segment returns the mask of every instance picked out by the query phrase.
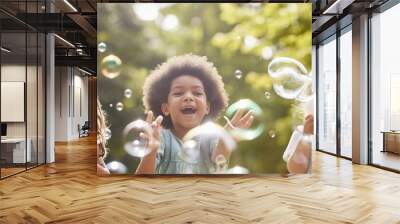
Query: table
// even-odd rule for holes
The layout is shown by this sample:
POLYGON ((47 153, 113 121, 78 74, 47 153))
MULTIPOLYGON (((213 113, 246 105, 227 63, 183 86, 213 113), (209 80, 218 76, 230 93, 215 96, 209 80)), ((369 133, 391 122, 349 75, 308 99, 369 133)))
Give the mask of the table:
POLYGON ((400 131, 384 131, 380 132, 383 133, 383 148, 382 152, 390 152, 398 154, 400 154, 400 131))
POLYGON ((32 143, 30 138, 27 138, 26 142, 28 142, 27 147, 25 152, 25 138, 7 138, 5 139, 1 139, 1 159, 6 161, 4 162, 7 163, 22 163, 31 162, 31 145, 32 143))

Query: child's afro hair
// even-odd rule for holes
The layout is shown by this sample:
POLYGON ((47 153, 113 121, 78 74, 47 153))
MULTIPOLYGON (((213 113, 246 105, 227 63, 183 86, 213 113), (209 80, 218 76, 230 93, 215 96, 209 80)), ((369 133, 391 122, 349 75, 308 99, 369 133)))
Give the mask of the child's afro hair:
POLYGON ((205 91, 207 99, 210 105, 210 111, 204 120, 209 119, 213 120, 218 118, 220 112, 225 109, 228 103, 228 97, 224 88, 224 84, 222 78, 218 73, 217 70, 211 62, 207 61, 207 57, 203 56, 203 57, 191 54, 185 54, 187 55, 178 56, 171 58, 157 67, 146 79, 143 88, 143 101, 146 111, 152 110, 155 117, 162 115, 164 116, 162 124, 163 127, 168 129, 172 127, 172 122, 169 116, 165 117, 161 110, 161 104, 167 102, 168 97, 172 81, 176 78, 183 75, 190 75, 195 77, 202 81, 205 91))

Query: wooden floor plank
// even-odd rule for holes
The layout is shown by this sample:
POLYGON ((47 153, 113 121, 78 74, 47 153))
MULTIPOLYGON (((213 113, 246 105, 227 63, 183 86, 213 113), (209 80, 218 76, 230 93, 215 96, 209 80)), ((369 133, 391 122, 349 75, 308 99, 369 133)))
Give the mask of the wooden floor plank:
POLYGON ((0 181, 0 223, 400 223, 400 175, 373 167, 353 164, 349 161, 318 152, 314 152, 312 174, 283 177, 279 175, 271 175, 209 178, 210 177, 139 177, 129 176, 97 177, 95 164, 96 158, 95 138, 89 137, 71 143, 56 144, 56 163, 42 166, 0 181))

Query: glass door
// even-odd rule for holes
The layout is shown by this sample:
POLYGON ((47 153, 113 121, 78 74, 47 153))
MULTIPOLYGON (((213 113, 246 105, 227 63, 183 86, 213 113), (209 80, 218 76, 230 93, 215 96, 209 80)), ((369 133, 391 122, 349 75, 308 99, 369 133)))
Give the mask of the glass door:
POLYGON ((318 46, 318 62, 317 60, 318 67, 317 75, 318 85, 318 100, 317 104, 318 116, 318 122, 318 150, 327 152, 332 154, 336 154, 336 84, 336 35, 334 35, 318 46))

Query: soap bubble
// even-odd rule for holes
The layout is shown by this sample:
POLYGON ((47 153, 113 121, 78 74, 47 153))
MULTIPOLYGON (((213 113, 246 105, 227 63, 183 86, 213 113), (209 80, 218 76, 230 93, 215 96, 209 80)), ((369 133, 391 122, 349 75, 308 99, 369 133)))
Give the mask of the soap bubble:
POLYGON ((106 128, 105 131, 104 135, 105 133, 105 139, 108 140, 111 138, 112 134, 111 130, 108 128, 106 128))
POLYGON ((149 146, 149 139, 152 134, 152 130, 150 125, 146 122, 142 120, 139 119, 134 121, 130 123, 124 128, 123 132, 123 136, 124 148, 127 153, 132 156, 137 157, 143 157, 147 155, 151 152, 151 148, 149 146))
POLYGON ((226 116, 224 117, 228 123, 229 126, 231 126, 230 132, 236 139, 241 140, 251 140, 257 138, 264 130, 264 125, 260 120, 262 113, 262 109, 254 102, 249 99, 241 99, 228 107, 226 111, 226 116), (248 111, 252 111, 253 121, 252 125, 248 128, 244 129, 236 127, 230 123, 233 117, 239 110, 243 111, 243 115, 247 113, 248 111))
POLYGON ((214 150, 218 144, 228 150, 231 151, 235 150, 236 146, 236 142, 230 134, 222 127, 217 124, 211 122, 207 122, 203 124, 190 130, 183 138, 183 143, 182 148, 179 152, 178 155, 181 160, 184 161, 178 170, 179 173, 192 173, 213 172, 212 167, 208 167, 208 171, 200 170, 198 163, 201 162, 201 157, 208 156, 209 151, 201 151, 211 146, 214 150))
POLYGON ((185 145, 188 141, 189 146, 194 146, 188 148, 192 148, 195 146, 200 149, 200 143, 205 140, 215 140, 215 143, 219 143, 219 142, 224 145, 222 146, 231 151, 233 151, 236 147, 236 142, 233 138, 224 128, 219 125, 209 121, 205 123, 190 130, 183 138, 184 143, 185 145), (192 141, 198 142, 195 144, 192 141))
POLYGON ((249 172, 249 170, 243 167, 239 166, 234 166, 236 167, 230 168, 229 171, 228 169, 226 173, 231 174, 248 174, 249 172))
POLYGON ((122 174, 127 173, 127 167, 122 163, 118 161, 113 161, 106 164, 106 165, 108 169, 110 172, 111 173, 122 174))
POLYGON ((117 111, 121 111, 125 108, 124 107, 123 103, 119 102, 116 104, 116 109, 117 111))
POLYGON ((195 140, 192 139, 184 141, 184 142, 182 146, 182 150, 179 151, 178 156, 184 161, 188 163, 197 163, 200 156, 200 146, 196 140, 195 140))
POLYGON ((130 98, 132 95, 132 90, 130 89, 125 89, 124 92, 124 94, 126 98, 130 98))
POLYGON ((306 79, 297 73, 293 69, 289 68, 285 68, 280 71, 281 72, 274 74, 276 75, 272 77, 273 87, 273 88, 278 95, 284 98, 289 99, 294 99, 299 96, 304 89, 305 85, 306 79))
POLYGON ((310 99, 313 94, 311 85, 312 81, 311 76, 307 75, 307 71, 303 64, 296 60, 289 58, 283 57, 273 59, 268 67, 268 72, 272 79, 274 89, 277 94, 282 97, 288 99, 297 99, 300 101, 306 101, 310 99))
POLYGON ((264 93, 265 98, 268 100, 271 98, 271 93, 267 91, 264 93))
POLYGON ((200 173, 199 167, 198 164, 200 161, 200 143, 195 140, 191 139, 184 141, 184 142, 181 149, 178 154, 178 157, 183 161, 179 166, 177 170, 177 173, 185 174, 189 174, 200 173))
POLYGON ((241 79, 242 75, 242 71, 240 70, 235 70, 235 74, 234 72, 236 78, 239 79, 241 79))
POLYGON ((112 54, 109 55, 103 58, 101 65, 101 70, 103 75, 108 78, 111 79, 112 79, 119 76, 120 75, 122 62, 120 58, 119 57, 112 54))
POLYGON ((274 130, 270 130, 268 133, 268 134, 270 137, 271 138, 275 138, 276 136, 276 134, 274 130))
POLYGON ((275 74, 279 74, 282 70, 289 68, 295 73, 300 74, 307 74, 307 71, 303 64, 296 60, 291 58, 285 57, 279 57, 274 59, 270 62, 270 63, 268 67, 268 73, 273 77, 275 77, 275 74))
POLYGON ((305 87, 304 85, 303 89, 296 99, 297 100, 301 102, 307 102, 313 99, 314 95, 314 94, 312 86, 312 79, 309 75, 307 78, 308 79, 305 83, 305 87))
POLYGON ((185 139, 183 143, 182 147, 178 154, 178 157, 183 161, 179 166, 177 169, 177 173, 186 174, 188 174, 201 173, 199 169, 198 163, 200 162, 200 144, 197 140, 199 139, 188 139, 190 140, 185 139))
POLYGON ((113 104, 109 104, 109 107, 112 108, 113 106, 113 104))
POLYGON ((107 46, 104 42, 100 42, 98 45, 98 51, 102 53, 104 53, 106 51, 107 47, 107 46))

